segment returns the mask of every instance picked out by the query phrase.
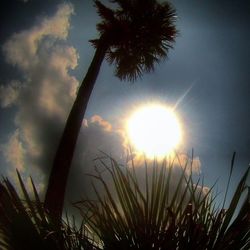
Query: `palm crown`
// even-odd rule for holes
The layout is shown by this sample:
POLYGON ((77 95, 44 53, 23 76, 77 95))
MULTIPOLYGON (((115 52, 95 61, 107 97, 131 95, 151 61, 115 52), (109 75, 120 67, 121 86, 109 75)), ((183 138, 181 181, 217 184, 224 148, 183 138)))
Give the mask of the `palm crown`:
POLYGON ((115 73, 120 79, 133 81, 142 75, 143 72, 149 72, 154 70, 154 64, 167 56, 168 52, 175 40, 177 32, 174 24, 176 17, 175 9, 167 2, 159 3, 155 0, 114 0, 111 2, 118 4, 118 8, 113 10, 103 5, 100 1, 96 0, 95 3, 99 14, 103 21, 96 26, 101 35, 99 39, 90 41, 96 46, 106 38, 108 45, 108 49, 106 53, 106 58, 108 62, 115 65, 115 73))

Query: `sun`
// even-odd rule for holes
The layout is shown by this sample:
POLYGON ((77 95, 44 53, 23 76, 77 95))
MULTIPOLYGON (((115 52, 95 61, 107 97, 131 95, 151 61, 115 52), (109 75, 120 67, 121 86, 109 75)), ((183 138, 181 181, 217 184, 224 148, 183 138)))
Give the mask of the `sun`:
POLYGON ((138 108, 129 118, 127 122, 127 132, 130 143, 134 146, 136 150, 143 153, 148 157, 163 157, 169 154, 181 143, 182 135, 180 123, 176 115, 173 110, 165 106, 158 104, 151 104, 153 105, 148 105, 138 108))

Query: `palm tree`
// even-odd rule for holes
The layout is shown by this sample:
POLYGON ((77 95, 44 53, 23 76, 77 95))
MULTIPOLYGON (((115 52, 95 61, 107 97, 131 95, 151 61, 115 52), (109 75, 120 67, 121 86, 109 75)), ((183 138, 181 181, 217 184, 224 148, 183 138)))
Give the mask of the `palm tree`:
POLYGON ((112 0, 117 6, 116 10, 111 9, 102 4, 100 1, 96 0, 95 5, 102 20, 97 26, 100 36, 98 39, 91 41, 92 45, 96 48, 94 57, 78 91, 77 96, 70 113, 55 156, 48 184, 48 187, 45 199, 45 207, 57 217, 61 216, 63 207, 65 190, 69 171, 78 135, 90 96, 94 86, 102 61, 106 58, 109 63, 115 65, 115 75, 122 80, 128 80, 133 81, 142 76, 143 72, 150 72, 154 70, 154 65, 167 56, 169 50, 174 42, 177 32, 175 26, 175 22, 176 16, 175 11, 168 2, 158 3, 157 0, 112 0))

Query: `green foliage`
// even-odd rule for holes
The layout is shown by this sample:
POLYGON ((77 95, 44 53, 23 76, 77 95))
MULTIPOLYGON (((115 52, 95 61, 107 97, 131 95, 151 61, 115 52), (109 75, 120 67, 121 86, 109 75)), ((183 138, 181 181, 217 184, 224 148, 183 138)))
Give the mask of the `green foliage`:
MULTIPOLYGON (((88 199, 75 203, 75 206, 79 208, 90 229, 98 236, 104 249, 112 250, 113 249, 180 249, 197 249, 202 250, 215 249, 222 250, 249 249, 250 245, 250 198, 249 187, 247 194, 238 214, 236 214, 236 208, 239 207, 239 201, 244 194, 246 187, 246 181, 249 171, 249 167, 239 183, 228 209, 217 207, 215 203, 216 195, 212 194, 213 188, 204 193, 204 184, 199 184, 199 180, 194 184, 192 174, 186 174, 190 164, 192 168, 192 162, 186 162, 185 166, 182 166, 180 176, 176 181, 174 187, 170 184, 174 177, 174 165, 169 161, 165 161, 160 165, 155 161, 151 168, 152 172, 149 174, 149 168, 145 162, 145 178, 143 186, 138 180, 135 167, 121 167, 115 160, 111 159, 111 163, 107 165, 103 160, 102 162, 112 180, 112 184, 114 188, 114 194, 111 187, 103 176, 102 172, 97 171, 97 174, 93 176, 101 185, 101 189, 97 189, 97 184, 93 185, 96 194, 97 200, 95 201, 88 199), (104 190, 105 196, 100 195, 100 190, 104 190)), ((233 164, 233 160, 230 175, 231 178, 233 164)))
POLYGON ((76 227, 74 220, 71 223, 67 217, 66 221, 56 220, 49 215, 45 210, 41 201, 40 201, 38 193, 31 178, 34 200, 30 196, 18 172, 17 173, 22 193, 22 197, 18 194, 14 187, 8 179, 4 179, 0 184, 0 249, 17 250, 57 250, 55 249, 62 250, 66 249, 77 250, 92 250, 97 249, 92 246, 91 242, 85 233, 85 229, 83 225, 79 228, 76 227))

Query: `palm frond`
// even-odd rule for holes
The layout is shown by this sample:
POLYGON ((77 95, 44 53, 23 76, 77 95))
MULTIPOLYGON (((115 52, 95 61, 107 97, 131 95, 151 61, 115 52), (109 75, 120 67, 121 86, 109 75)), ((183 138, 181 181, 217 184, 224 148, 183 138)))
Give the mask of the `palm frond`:
MULTIPOLYGON (((115 74, 122 80, 127 80, 134 81, 145 72, 150 72, 154 71, 155 64, 160 62, 160 60, 166 58, 169 50, 172 46, 178 33, 175 27, 176 15, 175 10, 169 2, 160 3, 155 0, 146 0, 142 1, 138 0, 115 0, 111 2, 118 4, 117 10, 112 10, 103 5, 100 1, 95 1, 98 12, 103 21, 96 26, 102 38, 105 35, 109 45, 109 48, 106 54, 106 57, 109 63, 115 65, 115 74)), ((101 42, 101 38, 90 41, 96 46, 101 42)))
POLYGON ((99 249, 94 246, 92 241, 85 233, 85 227, 77 228, 74 222, 73 225, 67 217, 66 221, 61 220, 59 221, 50 216, 45 210, 39 196, 32 179, 31 180, 32 187, 35 200, 30 196, 18 171, 17 173, 19 182, 23 198, 23 200, 9 180, 5 178, 0 184, 0 249, 7 250, 31 250, 38 249, 59 250, 70 249, 93 250, 99 249))
POLYGON ((99 171, 94 177, 103 187, 105 194, 106 195, 102 196, 96 186, 93 186, 96 194, 96 201, 86 199, 86 200, 75 203, 75 207, 79 208, 88 225, 103 245, 103 249, 178 249, 182 250, 187 249, 198 249, 202 250, 217 249, 236 249, 245 250, 249 249, 250 223, 249 207, 250 203, 248 194, 237 216, 233 219, 235 213, 239 203, 239 199, 243 196, 249 169, 246 172, 239 184, 228 210, 218 207, 215 203, 216 196, 213 195, 213 186, 206 193, 202 193, 204 182, 199 180, 195 184, 192 179, 192 174, 187 175, 188 162, 180 168, 182 171, 173 188, 170 183, 173 179, 174 168, 173 161, 164 161, 160 164, 156 162, 153 163, 150 173, 148 163, 145 163, 145 184, 139 183, 135 169, 127 167, 121 167, 115 160, 111 158, 111 165, 103 164, 110 176, 114 189, 113 191, 99 171))

